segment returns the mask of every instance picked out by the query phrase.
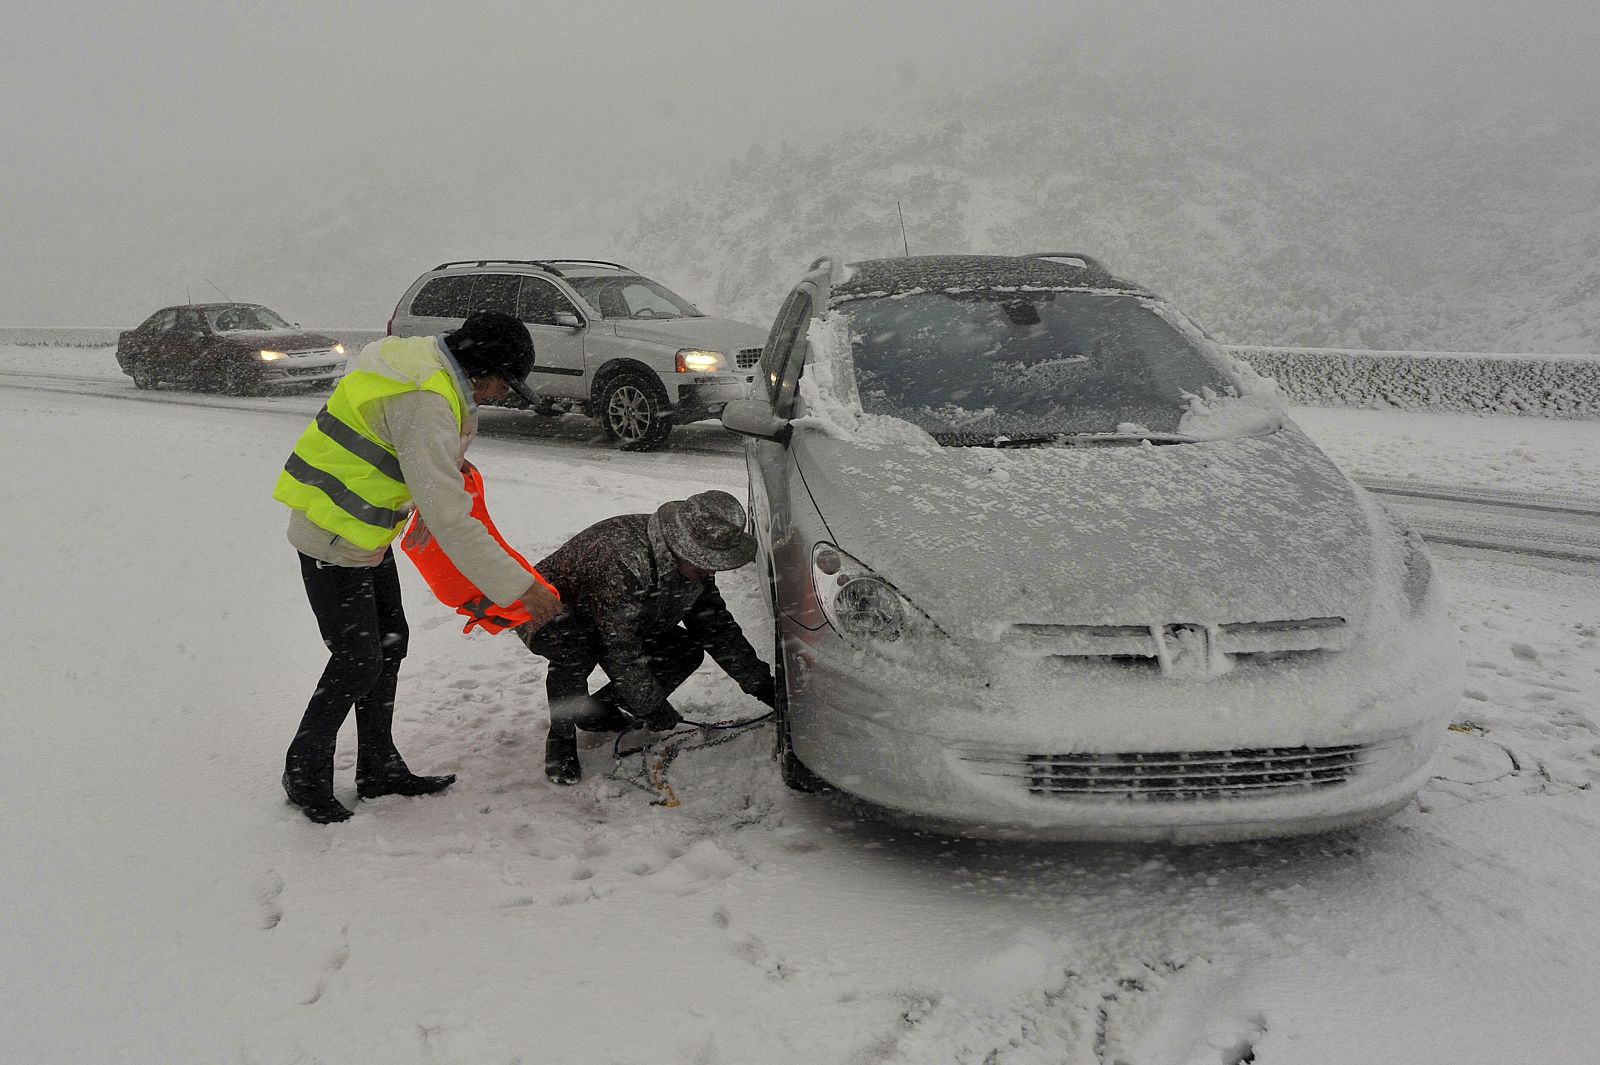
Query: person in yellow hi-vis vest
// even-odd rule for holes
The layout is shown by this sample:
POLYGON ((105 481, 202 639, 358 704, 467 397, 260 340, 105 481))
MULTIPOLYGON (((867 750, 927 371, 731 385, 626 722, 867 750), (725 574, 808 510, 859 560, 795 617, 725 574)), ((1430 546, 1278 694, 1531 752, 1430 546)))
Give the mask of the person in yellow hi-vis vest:
POLYGON ((389 337, 365 347, 296 444, 277 482, 273 497, 291 507, 288 538, 298 552, 302 577, 329 659, 286 754, 283 786, 288 799, 317 824, 347 820, 352 813, 333 796, 333 762, 338 730, 353 705, 357 724, 356 780, 359 797, 428 794, 446 789, 456 777, 414 775, 396 748, 391 734, 399 664, 407 652, 408 632, 391 545, 414 508, 453 564, 495 604, 523 606, 535 629, 563 611, 558 597, 475 520, 462 473, 465 453, 476 432, 478 403, 498 402, 511 391, 536 402, 525 378, 534 363, 534 347, 526 326, 508 314, 478 311, 457 330, 441 337, 389 337))

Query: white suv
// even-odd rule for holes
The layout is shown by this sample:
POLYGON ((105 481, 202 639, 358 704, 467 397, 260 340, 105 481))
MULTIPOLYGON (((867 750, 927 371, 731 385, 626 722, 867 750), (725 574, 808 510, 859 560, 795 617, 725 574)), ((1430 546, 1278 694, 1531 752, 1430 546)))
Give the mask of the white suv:
POLYGON ((513 314, 525 323, 535 343, 536 362, 527 380, 545 401, 532 408, 543 415, 579 411, 597 419, 609 438, 626 450, 650 450, 664 446, 674 424, 716 417, 728 402, 748 395, 767 331, 744 323, 709 317, 661 285, 619 264, 595 260, 485 260, 446 262, 418 277, 398 303, 387 332, 396 336, 438 335, 456 329, 470 311, 490 310, 513 314))

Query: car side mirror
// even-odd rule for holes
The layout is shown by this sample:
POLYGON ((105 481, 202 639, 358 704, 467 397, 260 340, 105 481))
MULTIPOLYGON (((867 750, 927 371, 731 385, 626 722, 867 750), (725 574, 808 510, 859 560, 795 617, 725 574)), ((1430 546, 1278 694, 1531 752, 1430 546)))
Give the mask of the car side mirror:
POLYGON ((754 399, 731 400, 722 411, 721 422, 725 428, 745 436, 787 444, 792 434, 790 422, 775 415, 765 401, 754 399))
POLYGON ((553 314, 554 324, 570 328, 582 328, 583 323, 579 316, 571 312, 562 312, 558 311, 553 314))

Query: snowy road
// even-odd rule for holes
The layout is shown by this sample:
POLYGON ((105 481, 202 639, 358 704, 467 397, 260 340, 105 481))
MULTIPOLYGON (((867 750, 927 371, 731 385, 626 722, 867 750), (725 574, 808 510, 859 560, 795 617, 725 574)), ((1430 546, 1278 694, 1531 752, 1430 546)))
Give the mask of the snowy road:
MULTIPOLYGON (((6 743, 0 747, 0 1026, 6 1063, 491 1063, 1131 1065, 1592 1063, 1600 1032, 1592 1001, 1600 979, 1600 723, 1600 579, 1474 555, 1443 559, 1470 675, 1433 779, 1409 809, 1363 831, 1283 843, 1190 848, 999 845, 907 834, 780 786, 761 731, 679 759, 670 771, 677 809, 607 774, 610 750, 587 749, 585 784, 556 790, 541 777, 542 664, 507 639, 469 637, 404 574, 414 637, 403 675, 396 736, 419 769, 462 775, 447 796, 362 803, 346 826, 312 827, 280 802, 280 755, 322 655, 268 486, 317 397, 128 401, 6 380, 0 390, 5 610, 0 616, 6 743)), ((590 446, 590 423, 495 414, 473 455, 493 484, 496 520, 534 558, 592 520, 712 486, 741 490, 742 463, 719 429, 690 427, 682 451, 633 456, 590 446)), ((1589 427, 1358 412, 1296 412, 1348 469, 1496 492, 1597 496, 1589 427)), ((710 668, 690 679, 684 702, 699 716, 731 719, 756 708, 710 668)), ((732 609, 755 634, 765 623, 748 573, 724 582, 732 609)), ((347 745, 338 788, 354 801, 347 745)))
MULTIPOLYGON (((1393 476, 1364 476, 1356 472, 1356 479, 1399 511, 1430 543, 1520 555, 1577 565, 1600 573, 1600 493, 1590 497, 1563 491, 1495 491, 1393 476)), ((320 408, 326 393, 296 393, 255 398, 218 397, 170 389, 138 391, 120 371, 91 373, 11 368, 0 362, 0 388, 76 394, 131 401, 289 414, 302 420, 320 408)), ((522 413, 491 411, 485 415, 484 435, 523 440, 540 447, 572 446, 584 455, 574 460, 590 464, 607 463, 607 447, 596 424, 579 416, 544 418, 522 413)), ((710 421, 678 428, 668 455, 628 457, 669 467, 717 466, 717 459, 727 459, 735 469, 742 466, 739 439, 710 421)))

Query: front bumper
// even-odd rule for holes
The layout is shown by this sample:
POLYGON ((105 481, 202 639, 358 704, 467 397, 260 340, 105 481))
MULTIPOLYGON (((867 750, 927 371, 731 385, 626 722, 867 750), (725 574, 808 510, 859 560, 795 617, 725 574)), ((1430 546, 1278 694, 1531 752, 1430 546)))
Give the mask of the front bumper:
POLYGON ((806 766, 836 787, 905 821, 940 831, 999 838, 1200 842, 1324 832, 1383 817, 1403 807, 1429 777, 1429 764, 1460 691, 1460 665, 1444 656, 1416 656, 1398 670, 1393 659, 1356 652, 1319 676, 1315 669, 1276 679, 1268 670, 1206 682, 1175 683, 1159 676, 1118 676, 1116 669, 1017 684, 978 681, 942 689, 925 666, 921 685, 879 683, 831 632, 805 632, 785 619, 785 660, 791 688, 789 719, 794 750, 806 766), (1366 676, 1361 687, 1333 683, 1347 676, 1366 676))
POLYGON ((348 362, 348 356, 311 356, 297 357, 292 355, 288 358, 261 364, 260 380, 264 387, 281 387, 330 383, 335 382, 344 375, 348 362))
POLYGON ((682 375, 684 380, 679 381, 674 406, 675 418, 680 424, 719 416, 729 402, 748 397, 754 381, 754 373, 740 373, 731 374, 682 375))

